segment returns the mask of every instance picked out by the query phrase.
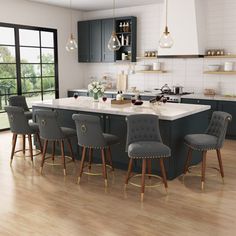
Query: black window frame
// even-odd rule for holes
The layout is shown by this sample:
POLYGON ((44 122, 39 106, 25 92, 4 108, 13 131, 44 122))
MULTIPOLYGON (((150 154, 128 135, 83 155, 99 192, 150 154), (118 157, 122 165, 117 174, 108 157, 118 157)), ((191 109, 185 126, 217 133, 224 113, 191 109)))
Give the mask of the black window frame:
MULTIPOLYGON (((9 94, 5 94, 5 96, 10 95, 24 95, 38 93, 42 94, 41 95, 42 100, 45 93, 50 92, 55 92, 55 98, 59 98, 59 83, 58 60, 58 44, 57 29, 34 26, 15 24, 0 22, 0 27, 5 27, 12 28, 14 29, 15 47, 15 63, 4 63, 7 64, 15 64, 16 66, 16 78, 8 78, 10 79, 16 79, 17 87, 17 89, 16 94, 14 93, 9 94), (47 65, 50 64, 54 65, 54 70, 55 74, 51 76, 44 76, 41 72, 41 76, 37 76, 34 78, 41 78, 41 90, 39 91, 22 92, 21 79, 23 78, 21 75, 21 65, 24 64, 36 64, 40 65, 40 69, 42 73, 42 69, 43 65, 47 65), (38 48, 40 49, 40 58, 42 58, 42 49, 54 49, 54 63, 43 63, 40 59, 40 63, 21 63, 20 56, 20 49, 21 47, 38 48), (20 45, 20 40, 19 31, 22 29, 39 31, 40 38, 39 36, 40 43, 39 46, 30 46, 20 45), (41 32, 49 32, 53 33, 54 47, 50 47, 42 46, 41 43, 41 32), (43 86, 43 78, 47 78, 48 77, 54 77, 55 79, 55 88, 51 90, 44 91, 43 86)), ((10 130, 8 129, 10 128, 3 128, 5 129, 0 129, 0 131, 10 130)), ((14 46, 5 44, 3 45, 0 46, 14 46)), ((3 110, 1 113, 5 113, 3 110)))

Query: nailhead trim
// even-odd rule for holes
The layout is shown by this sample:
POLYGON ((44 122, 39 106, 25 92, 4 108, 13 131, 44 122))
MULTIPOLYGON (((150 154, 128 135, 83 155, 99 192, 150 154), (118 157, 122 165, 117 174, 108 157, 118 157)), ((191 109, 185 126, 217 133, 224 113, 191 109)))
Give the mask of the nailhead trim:
POLYGON ((202 149, 198 148, 195 147, 185 142, 185 145, 193 149, 194 150, 200 151, 209 150, 215 150, 218 148, 214 147, 216 148, 211 147, 213 148, 208 148, 206 147, 202 149))
POLYGON ((147 156, 143 157, 139 157, 129 156, 129 158, 134 159, 156 159, 170 157, 169 155, 166 155, 162 156, 149 156, 145 157, 147 156))

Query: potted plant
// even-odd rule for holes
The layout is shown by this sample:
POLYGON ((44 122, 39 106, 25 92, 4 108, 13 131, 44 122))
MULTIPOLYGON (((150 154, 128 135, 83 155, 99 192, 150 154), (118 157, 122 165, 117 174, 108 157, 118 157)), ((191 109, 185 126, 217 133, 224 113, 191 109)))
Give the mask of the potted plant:
POLYGON ((93 96, 94 100, 94 101, 98 101, 99 97, 102 97, 104 93, 105 90, 104 85, 100 84, 102 83, 100 82, 95 81, 93 82, 88 85, 88 89, 90 96, 93 96))

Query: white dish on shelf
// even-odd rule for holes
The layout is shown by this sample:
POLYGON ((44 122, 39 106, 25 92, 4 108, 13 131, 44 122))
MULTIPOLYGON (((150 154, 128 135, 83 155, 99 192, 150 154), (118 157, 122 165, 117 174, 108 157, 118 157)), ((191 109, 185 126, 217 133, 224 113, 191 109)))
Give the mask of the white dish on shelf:
POLYGON ((151 69, 151 65, 136 65, 135 67, 135 71, 147 71, 151 69))
POLYGON ((214 72, 215 71, 219 71, 220 67, 220 65, 208 65, 208 71, 214 72))

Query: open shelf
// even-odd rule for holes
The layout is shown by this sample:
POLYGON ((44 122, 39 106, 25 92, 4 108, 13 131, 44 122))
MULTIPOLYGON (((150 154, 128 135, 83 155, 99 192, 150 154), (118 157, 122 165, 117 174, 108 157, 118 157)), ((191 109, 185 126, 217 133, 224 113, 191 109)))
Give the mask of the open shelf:
POLYGON ((229 75, 236 75, 236 71, 204 71, 204 74, 214 74, 229 75))
POLYGON ((204 58, 210 59, 213 58, 211 59, 216 58, 214 59, 221 58, 236 58, 236 55, 234 54, 230 55, 226 55, 218 56, 204 56, 204 58))
POLYGON ((141 71, 136 71, 136 73, 167 73, 167 71, 159 70, 139 70, 141 71))

